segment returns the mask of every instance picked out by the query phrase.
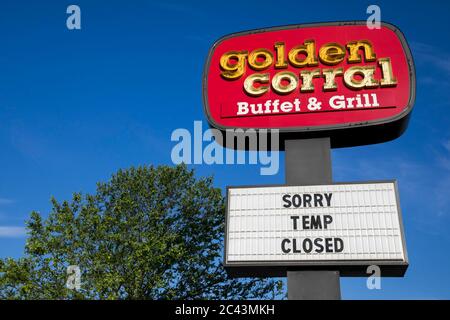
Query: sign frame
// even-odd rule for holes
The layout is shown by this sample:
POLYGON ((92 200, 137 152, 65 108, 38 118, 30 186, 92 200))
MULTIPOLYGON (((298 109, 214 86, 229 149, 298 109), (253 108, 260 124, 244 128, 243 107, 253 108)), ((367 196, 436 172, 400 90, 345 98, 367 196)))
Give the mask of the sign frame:
POLYGON ((398 184, 396 179, 390 180, 374 180, 366 181, 311 184, 309 186, 332 185, 362 184, 393 183, 399 219, 399 226, 402 244, 405 260, 330 260, 326 261, 322 260, 294 261, 265 261, 231 262, 227 261, 227 255, 229 228, 229 211, 230 203, 229 190, 237 188, 285 187, 293 186, 292 185, 280 184, 229 186, 226 187, 227 193, 227 198, 225 216, 224 253, 223 264, 228 274, 232 277, 284 277, 287 271, 298 270, 330 270, 339 271, 341 276, 352 277, 367 277, 367 267, 373 264, 381 268, 381 276, 386 277, 403 277, 409 265, 409 261, 406 244, 402 214, 399 197, 398 184))
MULTIPOLYGON (((290 139, 303 139, 325 137, 331 137, 331 147, 334 148, 346 147, 379 143, 389 141, 401 136, 406 129, 414 105, 416 93, 416 82, 414 62, 410 48, 405 37, 398 27, 390 23, 385 22, 381 22, 381 26, 392 30, 398 38, 404 51, 409 72, 410 84, 410 94, 408 103, 403 111, 394 116, 381 119, 370 120, 360 123, 343 123, 310 127, 306 126, 291 128, 243 128, 246 129, 254 129, 259 135, 259 130, 265 129, 274 129, 279 130, 280 138, 280 145, 279 150, 285 150, 284 141, 290 139)), ((257 29, 233 33, 224 36, 215 41, 209 50, 202 76, 202 88, 203 110, 210 126, 224 132, 228 129, 235 129, 238 127, 226 126, 220 125, 212 118, 208 101, 208 75, 211 64, 212 56, 217 46, 222 42, 234 37, 274 31, 326 26, 355 26, 366 25, 366 20, 357 20, 353 21, 343 21, 316 23, 296 24, 257 29)))

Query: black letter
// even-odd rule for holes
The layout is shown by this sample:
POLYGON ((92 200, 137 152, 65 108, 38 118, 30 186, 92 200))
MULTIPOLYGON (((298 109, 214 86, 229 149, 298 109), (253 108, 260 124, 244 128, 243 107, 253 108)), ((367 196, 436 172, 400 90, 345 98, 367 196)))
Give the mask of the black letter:
POLYGON ((310 194, 305 194, 303 195, 304 207, 311 207, 311 203, 312 197, 310 194))
POLYGON ((291 203, 289 199, 291 196, 288 194, 287 194, 282 197, 282 198, 284 202, 285 202, 287 203, 283 205, 283 207, 288 208, 290 207, 292 203, 291 203))
POLYGON ((303 242, 303 251, 306 253, 310 253, 312 250, 312 242, 309 238, 305 238, 303 242), (308 244, 308 247, 306 247, 306 244, 308 244))
POLYGON ((308 216, 302 216, 302 227, 304 230, 309 229, 310 229, 309 224, 308 216))
POLYGON ((294 206, 295 207, 297 208, 301 206, 301 197, 297 194, 296 194, 292 197, 292 201, 294 206))
POLYGON ((325 199, 326 197, 327 206, 329 207, 331 204, 332 193, 324 193, 325 199))
POLYGON ((323 252, 324 247, 323 246, 321 243, 323 240, 322 238, 316 238, 314 241, 314 243, 317 248, 315 250, 316 253, 320 253, 323 252))
POLYGON ((325 251, 328 252, 333 252, 333 241, 332 243, 333 238, 325 238, 325 251))
POLYGON ((290 240, 288 239, 283 239, 281 243, 281 248, 283 252, 283 253, 288 254, 286 253, 290 253, 290 249, 288 249, 286 248, 286 244, 290 243, 290 240))
POLYGON ((335 238, 334 243, 335 241, 335 252, 342 252, 344 248, 344 244, 342 239, 340 238, 335 238), (339 243, 340 245, 337 244, 339 243))
POLYGON ((314 194, 314 205, 316 208, 320 204, 321 207, 323 207, 323 203, 322 202, 323 198, 322 194, 314 194))
POLYGON ((297 239, 293 239, 292 241, 293 245, 293 253, 301 253, 301 250, 297 248, 297 239))
POLYGON ((328 215, 324 215, 324 228, 327 229, 328 224, 332 223, 333 219, 332 216, 328 215))
POLYGON ((297 216, 293 216, 289 217, 293 220, 293 229, 296 230, 297 230, 297 220, 301 217, 297 216))
POLYGON ((312 215, 311 218, 311 229, 322 229, 322 225, 320 216, 318 215, 316 216, 312 215))

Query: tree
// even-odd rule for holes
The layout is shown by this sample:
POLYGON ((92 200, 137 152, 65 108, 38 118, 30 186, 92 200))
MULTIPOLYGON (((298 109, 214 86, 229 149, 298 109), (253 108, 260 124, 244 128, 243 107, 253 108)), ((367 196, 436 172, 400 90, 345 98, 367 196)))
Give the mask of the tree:
POLYGON ((60 203, 53 198, 51 211, 46 219, 36 212, 32 212, 27 224, 28 236, 24 257, 17 259, 0 259, 0 298, 21 299, 219 299, 272 298, 280 293, 281 283, 267 279, 232 279, 228 277, 222 265, 224 213, 224 199, 219 188, 214 188, 212 178, 195 178, 193 170, 188 170, 183 164, 175 167, 161 166, 157 167, 149 166, 119 170, 107 183, 98 183, 96 193, 92 195, 73 194, 72 200, 60 203), (67 289, 66 282, 68 277, 67 270, 69 265, 79 266, 81 273, 81 290, 67 289))

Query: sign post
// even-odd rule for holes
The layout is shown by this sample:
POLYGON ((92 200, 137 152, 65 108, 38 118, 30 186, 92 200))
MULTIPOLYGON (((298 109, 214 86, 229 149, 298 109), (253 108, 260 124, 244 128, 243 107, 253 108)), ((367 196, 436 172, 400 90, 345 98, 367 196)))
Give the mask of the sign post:
MULTIPOLYGON (((332 173, 330 143, 330 138, 318 138, 314 139, 294 140, 287 140, 285 143, 285 179, 287 185, 303 185, 326 184, 332 183, 332 173)), ((334 270, 316 271, 296 271, 294 268, 287 271, 288 294, 288 300, 336 300, 341 298, 340 287, 340 278, 339 271, 334 270)))

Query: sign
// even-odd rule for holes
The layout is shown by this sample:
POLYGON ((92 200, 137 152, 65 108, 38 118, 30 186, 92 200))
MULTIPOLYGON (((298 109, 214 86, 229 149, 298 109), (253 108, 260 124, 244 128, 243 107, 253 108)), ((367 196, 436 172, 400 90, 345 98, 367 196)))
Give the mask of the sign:
POLYGON ((285 274, 288 267, 311 269, 330 268, 341 271, 341 275, 366 275, 366 268, 370 265, 377 265, 381 268, 383 276, 402 276, 406 270, 408 263, 397 189, 395 180, 376 182, 301 186, 229 187, 226 223, 225 256, 225 266, 230 274, 237 276, 246 276, 258 274, 262 276, 279 276, 285 274))
POLYGON ((365 21, 298 25, 256 30, 232 34, 219 39, 211 48, 205 68, 203 82, 204 106, 208 120, 212 126, 221 130, 236 128, 279 129, 283 137, 309 137, 330 136, 333 147, 365 144, 390 140, 400 135, 406 127, 415 97, 415 82, 414 69, 410 50, 401 32, 392 25, 383 22, 380 29, 369 29, 365 21), (380 135, 380 126, 384 127, 380 135))

